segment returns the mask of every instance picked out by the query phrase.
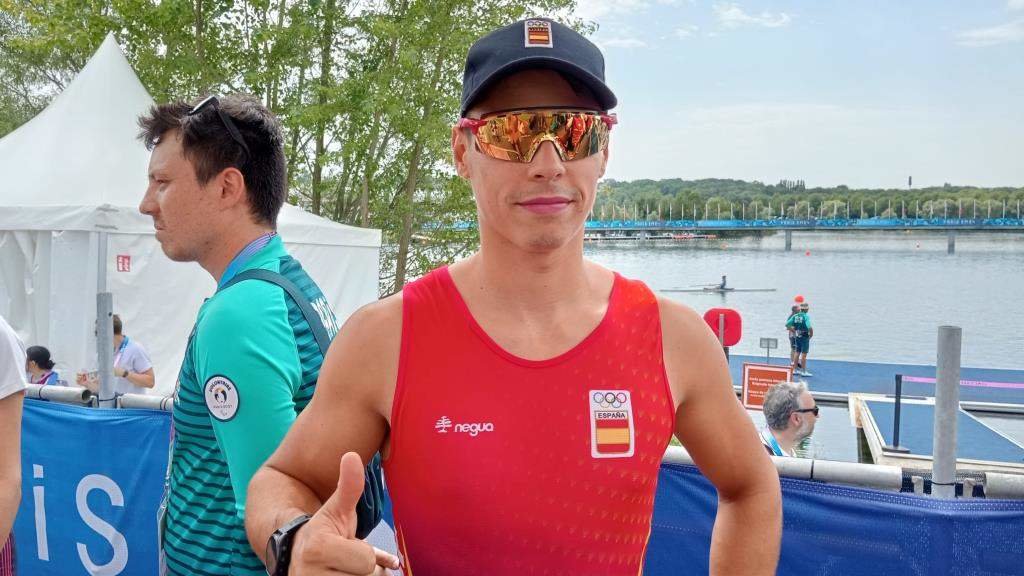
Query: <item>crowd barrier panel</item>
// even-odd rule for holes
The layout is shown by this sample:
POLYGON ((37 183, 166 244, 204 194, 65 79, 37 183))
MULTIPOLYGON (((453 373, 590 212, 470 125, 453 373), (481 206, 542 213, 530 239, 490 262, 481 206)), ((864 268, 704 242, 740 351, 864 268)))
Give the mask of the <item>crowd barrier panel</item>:
MULTIPOLYGON (((15 527, 19 575, 148 575, 157 573, 156 517, 168 455, 170 412, 128 408, 104 410, 31 399, 25 402, 23 433, 23 495, 15 527)), ((784 527, 779 574, 810 575, 1021 574, 1024 557, 1024 501, 981 499, 941 500, 897 492, 902 475, 898 467, 773 458, 782 478, 784 527)), ((717 492, 691 464, 685 449, 670 447, 661 468, 644 575, 708 574, 710 536, 717 508, 717 492)), ((1021 478, 998 478, 1012 495, 1021 478)))

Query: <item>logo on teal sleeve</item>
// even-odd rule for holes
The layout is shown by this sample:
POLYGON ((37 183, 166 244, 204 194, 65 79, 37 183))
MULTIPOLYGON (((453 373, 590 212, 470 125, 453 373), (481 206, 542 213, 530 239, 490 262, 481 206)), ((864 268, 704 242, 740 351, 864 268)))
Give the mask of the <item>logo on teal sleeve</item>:
POLYGON ((207 407, 212 417, 220 421, 229 421, 236 415, 240 402, 238 391, 234 383, 224 376, 217 375, 208 379, 204 387, 204 394, 207 407))

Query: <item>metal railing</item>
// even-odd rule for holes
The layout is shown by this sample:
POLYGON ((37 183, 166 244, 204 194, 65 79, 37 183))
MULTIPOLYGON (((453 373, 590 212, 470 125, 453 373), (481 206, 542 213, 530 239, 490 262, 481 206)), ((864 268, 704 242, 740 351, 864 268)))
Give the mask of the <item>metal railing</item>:
MULTIPOLYGON (((899 492, 903 484, 903 473, 901 467, 857 463, 771 456, 771 458, 780 476, 805 480, 899 492)), ((685 448, 678 446, 668 446, 662 462, 693 465, 694 462, 685 448)))
POLYGON ((89 390, 85 388, 74 386, 62 386, 31 384, 27 384, 25 393, 28 398, 43 400, 82 406, 97 406, 97 397, 89 390))

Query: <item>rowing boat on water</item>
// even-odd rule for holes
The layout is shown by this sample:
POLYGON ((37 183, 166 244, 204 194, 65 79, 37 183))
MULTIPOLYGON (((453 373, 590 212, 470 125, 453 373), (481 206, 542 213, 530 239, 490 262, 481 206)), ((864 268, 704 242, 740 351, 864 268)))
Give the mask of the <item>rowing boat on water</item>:
POLYGON ((775 288, 746 289, 738 288, 729 288, 706 287, 702 288, 691 289, 677 288, 664 288, 659 290, 662 292, 675 292, 698 293, 705 292, 722 294, 732 292, 776 292, 775 288))

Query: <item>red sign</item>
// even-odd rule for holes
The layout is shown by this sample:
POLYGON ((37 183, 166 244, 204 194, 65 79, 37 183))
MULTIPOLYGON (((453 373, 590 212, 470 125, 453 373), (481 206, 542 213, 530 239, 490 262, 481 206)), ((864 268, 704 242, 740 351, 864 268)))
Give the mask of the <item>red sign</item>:
POLYGON ((769 388, 780 382, 790 381, 792 377, 792 368, 789 366, 753 363, 744 363, 742 377, 742 403, 746 408, 759 409, 763 406, 765 396, 769 388))
POLYGON ((722 345, 727 347, 736 345, 740 341, 742 332, 742 322, 741 317, 738 311, 726 308, 712 308, 705 313, 703 317, 705 321, 722 343, 722 345), (719 334, 719 329, 720 315, 724 321, 724 336, 719 334))
POLYGON ((131 255, 117 255, 116 258, 117 272, 131 272, 131 255))

